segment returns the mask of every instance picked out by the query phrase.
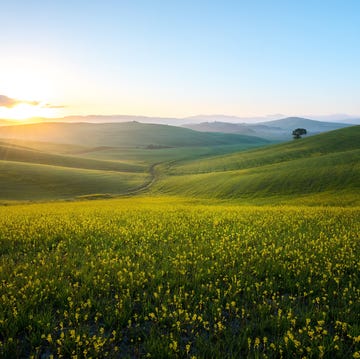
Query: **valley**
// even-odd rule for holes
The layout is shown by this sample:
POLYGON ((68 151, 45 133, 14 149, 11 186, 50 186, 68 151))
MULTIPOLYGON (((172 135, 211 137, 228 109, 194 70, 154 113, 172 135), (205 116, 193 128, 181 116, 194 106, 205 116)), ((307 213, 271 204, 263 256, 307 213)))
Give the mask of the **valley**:
POLYGON ((60 124, 0 129, 0 279, 3 284, 0 291, 0 353, 2 357, 94 357, 127 358, 150 357, 214 358, 261 357, 343 357, 359 351, 359 271, 357 258, 360 254, 360 151, 359 144, 360 126, 346 127, 296 140, 278 143, 250 136, 200 132, 164 126, 128 123, 108 126, 60 124))

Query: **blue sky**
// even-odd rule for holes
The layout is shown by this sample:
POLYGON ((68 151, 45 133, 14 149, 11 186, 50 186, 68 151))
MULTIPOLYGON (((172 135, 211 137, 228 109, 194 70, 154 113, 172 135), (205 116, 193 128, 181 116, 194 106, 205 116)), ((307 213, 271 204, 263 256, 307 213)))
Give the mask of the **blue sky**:
MULTIPOLYGON (((162 116, 184 116, 217 113, 242 116, 252 116, 276 113, 295 115, 341 113, 360 114, 360 102, 357 97, 360 92, 360 1, 327 1, 158 1, 20 1, 4 2, 0 0, 2 38, 0 64, 0 94, 23 101, 37 101, 43 104, 37 108, 39 113, 60 114, 132 114, 162 116)), ((31 105, 22 104, 28 109, 22 110, 31 112, 31 105)), ((14 107, 5 109, 9 113, 16 111, 14 107)))

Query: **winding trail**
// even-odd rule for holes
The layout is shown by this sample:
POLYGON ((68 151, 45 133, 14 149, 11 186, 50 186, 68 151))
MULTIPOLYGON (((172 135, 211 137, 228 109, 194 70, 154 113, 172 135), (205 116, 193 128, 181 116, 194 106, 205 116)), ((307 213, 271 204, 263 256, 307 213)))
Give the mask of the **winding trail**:
POLYGON ((165 163, 163 162, 158 162, 153 164, 152 164, 149 169, 149 173, 150 177, 148 181, 144 183, 140 186, 132 190, 130 190, 121 194, 115 196, 117 197, 132 196, 138 194, 147 190, 153 185, 157 178, 157 174, 156 167, 159 165, 165 163))

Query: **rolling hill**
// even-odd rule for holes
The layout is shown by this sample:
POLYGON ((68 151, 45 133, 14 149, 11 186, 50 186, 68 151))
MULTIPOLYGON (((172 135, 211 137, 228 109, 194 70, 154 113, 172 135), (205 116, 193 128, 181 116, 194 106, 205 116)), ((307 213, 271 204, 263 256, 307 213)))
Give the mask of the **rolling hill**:
POLYGON ((295 199, 299 196, 306 194, 318 194, 328 192, 335 194, 351 195, 354 199, 359 200, 360 188, 360 146, 358 141, 360 134, 360 126, 354 126, 287 143, 270 146, 261 149, 210 158, 203 160, 184 163, 180 163, 171 169, 168 176, 164 176, 154 187, 155 191, 168 194, 181 194, 193 197, 233 199, 260 198, 282 196, 289 196, 295 199))
POLYGON ((73 149, 79 149, 79 147, 43 143, 15 141, 7 142, 3 140, 0 144, 0 200, 36 200, 72 199, 80 196, 109 195, 116 195, 135 190, 147 184, 151 178, 148 172, 148 165, 127 161, 113 161, 94 159, 62 154, 47 152, 24 146, 25 144, 46 149, 59 149, 63 151, 73 149))
POLYGON ((261 125, 279 128, 284 130, 291 131, 296 128, 305 128, 311 134, 329 131, 346 127, 351 126, 351 124, 332 122, 317 121, 299 117, 288 117, 282 119, 264 122, 258 123, 261 125))
POLYGON ((25 140, 4 139, 0 141, 0 199, 5 200, 42 200, 75 198, 79 196, 106 195, 115 195, 127 193, 137 193, 138 189, 149 190, 151 194, 162 195, 174 195, 195 198, 208 198, 240 200, 287 198, 295 200, 300 196, 307 195, 316 196, 330 192, 333 199, 340 195, 352 201, 359 201, 360 179, 360 148, 359 143, 360 125, 332 131, 290 142, 266 146, 239 152, 240 145, 232 144, 231 140, 247 137, 243 136, 207 133, 202 134, 194 131, 166 126, 135 124, 116 124, 115 128, 131 129, 120 134, 120 130, 112 137, 109 131, 114 128, 105 126, 106 131, 98 133, 96 138, 85 138, 89 133, 105 125, 91 125, 83 127, 78 124, 63 126, 55 123, 44 126, 27 125, 20 131, 20 135, 31 134, 39 141, 46 135, 52 139, 73 140, 68 126, 80 137, 79 128, 87 130, 77 142, 69 145, 25 140), (171 143, 175 143, 186 134, 190 133, 195 136, 187 140, 194 147, 166 147, 170 138, 163 137, 164 133, 176 133, 171 143), (165 132, 151 133, 152 143, 161 146, 156 150, 147 148, 145 144, 141 146, 134 146, 146 135, 143 129, 160 129, 165 132), (83 147, 103 143, 105 139, 114 143, 131 144, 135 147, 83 147), (216 144, 225 141, 226 145, 211 146, 207 147, 199 144, 207 144, 211 137, 217 140, 216 144), (61 135, 57 131, 49 132, 48 125, 64 130, 61 135), (130 140, 125 138, 132 130, 136 135, 130 140), (196 143, 198 147, 194 146, 194 138, 203 140, 196 143), (133 126, 141 128, 139 132, 135 131, 133 126))
POLYGON ((99 124, 77 123, 73 124, 53 123, 20 125, 1 128, 0 151, 0 200, 30 200, 67 199, 85 195, 89 196, 103 194, 117 195, 131 192, 146 188, 153 178, 151 168, 155 163, 198 158, 211 155, 232 152, 251 147, 267 144, 266 140, 237 135, 208 134, 170 126, 133 123, 99 124))
POLYGON ((256 136, 256 131, 246 124, 231 123, 225 122, 213 121, 215 122, 204 122, 197 124, 187 124, 183 125, 183 127, 202 132, 212 132, 231 133, 235 133, 256 136))
POLYGON ((292 131, 278 127, 272 127, 265 124, 232 123, 222 122, 216 122, 206 122, 198 124, 189 124, 183 125, 183 127, 191 129, 202 132, 212 132, 233 133, 246 135, 250 136, 254 136, 266 139, 270 141, 278 142, 282 142, 290 140, 292 138, 291 133, 292 131))
POLYGON ((203 146, 229 145, 242 144, 251 147, 264 145, 269 142, 265 139, 235 134, 207 133, 203 133, 183 128, 173 126, 149 124, 145 124, 136 122, 128 122, 126 123, 108 123, 102 124, 80 123, 51 123, 33 124, 13 126, 5 126, 0 128, 0 138, 7 139, 30 139, 34 141, 45 141, 49 142, 90 146, 140 147, 147 148, 172 147, 203 146))
POLYGON ((212 122, 204 122, 197 124, 187 124, 182 126, 184 127, 203 132, 213 132, 234 133, 260 137, 263 138, 274 141, 287 141, 292 138, 291 133, 296 128, 304 128, 308 131, 308 135, 312 135, 337 129, 350 126, 350 124, 330 122, 326 122, 311 120, 305 118, 295 117, 290 117, 271 121, 253 123, 238 123, 220 122, 216 121, 212 122))
POLYGON ((1 143, 0 141, 0 160, 5 161, 9 161, 31 163, 41 164, 46 165, 66 167, 82 169, 88 169, 108 171, 135 172, 143 172, 147 169, 143 166, 127 162, 100 160, 66 155, 62 155, 40 151, 29 148, 1 143))
POLYGON ((0 200, 32 201, 43 200, 73 199, 80 196, 99 195, 115 195, 132 191, 144 185, 149 177, 146 173, 137 173, 82 169, 22 162, 4 161, 0 161, 0 200))

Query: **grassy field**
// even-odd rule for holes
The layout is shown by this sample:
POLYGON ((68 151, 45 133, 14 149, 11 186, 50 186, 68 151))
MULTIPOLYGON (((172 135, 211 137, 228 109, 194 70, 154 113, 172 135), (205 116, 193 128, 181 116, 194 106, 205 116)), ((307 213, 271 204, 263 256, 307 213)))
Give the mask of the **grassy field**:
POLYGON ((85 195, 91 196, 95 194, 120 195, 135 191, 141 187, 146 188, 148 183, 152 181, 151 168, 158 163, 164 163, 166 168, 173 162, 205 157, 242 150, 245 145, 234 145, 203 147, 164 148, 158 149, 130 148, 81 148, 72 146, 42 142, 16 141, 7 142, 3 141, 0 145, 0 200, 42 200, 67 199, 85 195), (73 150, 75 154, 71 154, 73 150))
POLYGON ((151 145, 159 146, 184 147, 246 144, 250 147, 255 146, 260 146, 271 142, 257 137, 235 134, 211 133, 204 133, 174 126, 151 124, 146 124, 135 122, 127 122, 125 123, 106 123, 102 124, 80 123, 45 123, 0 127, 0 138, 9 139, 17 139, 52 142, 94 147, 99 146, 124 147, 140 147, 145 148, 151 145))
POLYGON ((90 169, 106 171, 131 172, 143 172, 147 170, 147 166, 141 165, 135 162, 115 160, 117 161, 89 159, 83 157, 64 155, 54 153, 35 150, 28 148, 24 148, 5 145, 0 145, 0 159, 4 161, 12 161, 28 163, 40 164, 81 169, 90 169))
POLYGON ((4 161, 0 161, 0 195, 1 200, 12 201, 10 200, 21 201, 54 200, 65 199, 74 199, 79 196, 93 195, 117 195, 122 193, 126 193, 142 186, 151 180, 149 174, 145 173, 120 172, 83 169, 18 162, 4 161))
POLYGON ((181 195, 181 194, 193 197, 214 198, 241 199, 273 197, 287 195, 293 198, 297 195, 325 192, 353 192, 359 201, 360 183, 360 150, 347 151, 346 157, 342 154, 330 154, 325 156, 287 161, 272 165, 261 166, 243 170, 211 172, 203 174, 165 176, 154 185, 153 192, 181 195))
POLYGON ((26 205, 0 208, 1 248, 0 355, 4 358, 27 357, 88 357, 216 358, 261 357, 356 358, 360 350, 360 284, 359 280, 360 232, 360 208, 281 207, 221 205, 213 201, 207 202, 163 197, 87 202, 26 205))
POLYGON ((194 197, 231 199, 242 202, 254 199, 258 203, 267 198, 271 198, 266 203, 287 201, 290 197, 296 200, 299 196, 326 193, 328 198, 333 197, 332 202, 337 201, 341 193, 341 204, 359 204, 360 164, 360 152, 358 141, 360 134, 360 127, 356 126, 290 142, 245 151, 250 146, 245 143, 230 145, 148 149, 132 147, 125 148, 104 146, 94 147, 19 140, 3 140, 0 144, 0 200, 12 200, 67 199, 85 195, 120 195, 135 191, 140 188, 150 190, 152 194, 183 195, 194 197), (149 171, 156 165, 156 171, 149 171))
POLYGON ((314 158, 334 153, 343 154, 345 158, 347 151, 359 150, 360 125, 338 130, 325 133, 296 141, 292 141, 280 144, 263 147, 249 151, 217 156, 200 161, 190 161, 173 166, 172 174, 203 173, 219 171, 235 170, 251 168, 295 160, 303 158, 314 158))
POLYGON ((217 133, 207 134, 172 126, 156 125, 149 125, 133 122, 129 123, 101 124, 76 123, 72 124, 60 123, 52 123, 14 126, 0 128, 0 135, 5 137, 0 140, 0 201, 73 199, 83 195, 93 198, 137 193, 140 189, 145 190, 154 179, 153 169, 155 164, 187 160, 234 152, 266 144, 266 140, 250 137, 217 133))
POLYGON ((20 140, 3 140, 0 144, 0 264, 0 358, 7 358, 223 358, 360 358, 360 190, 360 151, 358 143, 359 126, 284 144, 244 151, 241 144, 157 149, 93 147, 20 140), (51 203, 20 204, 16 202, 58 200, 51 203), (88 201, 123 194, 124 198, 88 201))
POLYGON ((269 203, 290 202, 296 204, 299 199, 307 195, 318 195, 323 192, 330 201, 331 197, 340 204, 360 204, 360 152, 359 145, 360 127, 356 126, 323 134, 309 138, 278 145, 269 146, 258 149, 207 158, 202 160, 177 162, 172 165, 153 187, 154 193, 165 193, 171 195, 185 195, 191 197, 233 199, 241 202, 254 200, 259 204, 259 199, 269 203))

